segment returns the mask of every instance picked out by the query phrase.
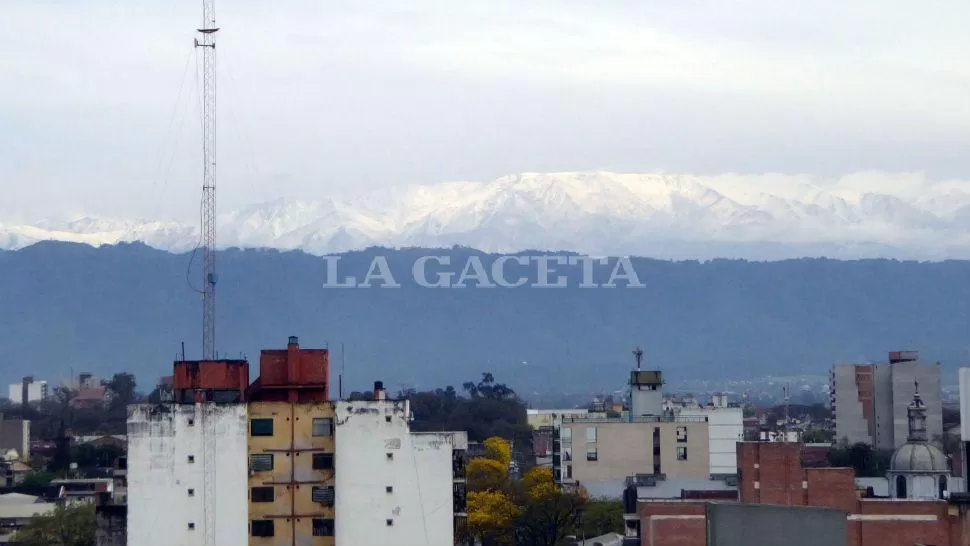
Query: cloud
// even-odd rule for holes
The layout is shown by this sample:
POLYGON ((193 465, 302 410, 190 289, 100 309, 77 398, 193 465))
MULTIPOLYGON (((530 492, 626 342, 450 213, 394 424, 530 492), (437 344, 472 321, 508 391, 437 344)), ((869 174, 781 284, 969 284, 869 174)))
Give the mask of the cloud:
MULTIPOLYGON (((926 172, 932 178, 958 177, 970 167, 965 142, 970 129, 970 66, 963 60, 970 38, 958 24, 970 15, 970 6, 960 2, 793 1, 780 4, 761 1, 651 3, 628 1, 441 2, 242 0, 219 4, 220 198, 229 207, 280 197, 317 199, 333 191, 460 179, 484 181, 508 172, 598 169, 701 172, 807 172, 823 176, 866 170, 926 172)), ((116 0, 12 0, 5 3, 0 36, 0 175, 5 183, 0 217, 45 215, 74 208, 115 216, 188 217, 197 198, 199 129, 192 39, 200 18, 199 2, 123 2, 116 0)))

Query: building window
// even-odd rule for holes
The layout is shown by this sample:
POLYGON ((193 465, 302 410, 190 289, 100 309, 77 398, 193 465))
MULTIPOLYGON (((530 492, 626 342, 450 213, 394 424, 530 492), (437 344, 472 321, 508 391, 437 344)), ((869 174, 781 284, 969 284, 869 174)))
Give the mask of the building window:
POLYGON ((312 468, 315 470, 329 470, 334 468, 334 453, 312 453, 312 468))
POLYGON ((328 437, 333 435, 333 418, 312 418, 312 436, 317 437, 328 437))
POLYGON ((194 455, 188 455, 187 458, 187 462, 190 464, 194 463, 195 461, 194 455))
POLYGON ((560 438, 562 443, 570 443, 572 439, 571 428, 565 427, 560 427, 560 438))
POLYGON ((904 499, 907 498, 907 487, 906 478, 901 475, 896 477, 896 498, 904 499))
POLYGON ((589 443, 597 443, 597 431, 596 427, 587 427, 586 432, 586 441, 589 443))
POLYGON ((275 535, 274 520, 253 520, 251 523, 251 536, 258 537, 271 537, 275 535))
POLYGON ((335 499, 335 490, 334 486, 312 486, 311 491, 311 499, 313 502, 327 506, 333 506, 335 499))
POLYGON ((190 530, 194 530, 195 528, 195 523, 193 522, 189 522, 188 525, 188 529, 190 530))
POLYGON ((387 454, 386 452, 386 459, 388 460, 392 460, 393 458, 393 453, 388 452, 387 454))
POLYGON ((587 453, 586 455, 587 461, 598 461, 598 453, 596 444, 589 444, 587 447, 587 453))
POLYGON ((190 418, 187 421, 187 425, 190 426, 194 426, 194 419, 190 418))
POLYGON ((676 429, 676 441, 679 443, 687 443, 687 426, 678 426, 676 429))
POLYGON ((940 476, 939 481, 939 499, 946 499, 947 487, 947 480, 946 476, 940 476))
POLYGON ((189 498, 190 497, 193 497, 195 492, 194 493, 194 489, 190 488, 187 490, 189 498))
POLYGON ((251 436, 273 436, 273 418, 260 418, 258 419, 252 419, 250 425, 250 432, 251 436))
POLYGON ((335 528, 334 519, 313 518, 312 521, 312 532, 313 536, 320 536, 329 537, 334 536, 335 528))
POLYGON ((272 471, 274 467, 274 454, 254 454, 250 456, 250 469, 254 472, 263 472, 272 471))
POLYGON ((393 487, 391 486, 386 486, 386 493, 392 493, 393 491, 393 487))
POLYGON ((572 459, 572 448, 570 447, 564 447, 563 450, 563 460, 566 461, 571 461, 572 459))
POLYGON ((392 419, 393 418, 389 415, 386 415, 385 418, 386 423, 391 423, 392 419))
POLYGON ((393 519, 387 519, 386 522, 386 526, 392 526, 393 524, 393 519))
POLYGON ((677 446, 677 460, 681 461, 685 461, 688 460, 687 453, 687 448, 683 446, 679 446, 678 448, 677 446))
POLYGON ((264 503, 273 502, 275 499, 274 487, 270 486, 265 487, 255 487, 251 488, 251 502, 256 503, 264 503))
POLYGON ((565 479, 572 479, 572 465, 567 465, 563 468, 565 468, 565 479))

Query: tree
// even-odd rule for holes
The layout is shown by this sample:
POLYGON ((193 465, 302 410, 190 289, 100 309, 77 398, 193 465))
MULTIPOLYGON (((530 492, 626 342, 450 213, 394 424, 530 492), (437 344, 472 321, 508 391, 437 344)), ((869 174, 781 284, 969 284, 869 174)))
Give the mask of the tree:
POLYGON ((805 431, 802 435, 802 441, 805 443, 832 443, 834 436, 834 432, 830 430, 812 428, 805 431))
POLYGON ((495 382, 495 378, 489 373, 483 373, 480 383, 466 382, 463 387, 468 396, 463 396, 451 386, 423 392, 403 391, 398 396, 409 400, 414 417, 411 429, 421 432, 452 430, 466 430, 470 441, 482 442, 491 437, 496 436, 515 442, 516 449, 512 456, 520 468, 526 468, 534 459, 532 451, 532 428, 528 425, 525 403, 507 386, 495 382))
POLYGON ((489 438, 484 442, 485 448, 485 457, 498 462, 508 468, 511 462, 511 447, 508 441, 502 438, 493 436, 489 438))
POLYGON ((509 484, 508 467, 500 462, 492 459, 481 457, 477 457, 468 462, 466 473, 467 473, 467 483, 469 491, 503 491, 507 490, 509 484))
POLYGON ((623 515, 624 511, 622 501, 605 499, 592 500, 586 505, 581 522, 582 535, 588 538, 600 536, 611 532, 620 534, 624 533, 623 515))
POLYGON ((889 469, 892 452, 885 450, 876 450, 870 445, 863 443, 850 444, 844 439, 830 449, 828 455, 829 463, 836 467, 850 467, 855 470, 857 477, 883 477, 889 469))
POLYGON ((79 505, 69 506, 59 505, 51 512, 33 518, 14 535, 14 542, 26 546, 95 546, 96 521, 95 508, 93 504, 84 503, 79 505))
POLYGON ((470 536, 480 539, 484 546, 512 545, 513 521, 520 511, 507 493, 500 491, 477 491, 468 493, 467 508, 468 512, 467 525, 467 531, 470 536))
POLYGON ((553 477, 551 469, 543 467, 535 467, 524 474, 522 481, 523 491, 530 496, 539 496, 539 493, 532 493, 539 490, 546 483, 554 483, 553 477))
POLYGON ((519 516, 516 520, 515 536, 518 544, 533 546, 555 546, 578 525, 586 500, 584 496, 577 492, 566 492, 555 485, 551 469, 536 467, 527 472, 522 480, 523 492, 523 509, 519 511, 519 516))
POLYGON ((55 478, 54 474, 46 471, 31 471, 25 475, 18 487, 28 490, 35 490, 44 488, 55 478))
POLYGON ((111 394, 111 401, 110 406, 112 409, 116 407, 124 408, 129 404, 137 400, 136 385, 135 375, 128 373, 115 373, 111 380, 107 382, 106 386, 111 394))

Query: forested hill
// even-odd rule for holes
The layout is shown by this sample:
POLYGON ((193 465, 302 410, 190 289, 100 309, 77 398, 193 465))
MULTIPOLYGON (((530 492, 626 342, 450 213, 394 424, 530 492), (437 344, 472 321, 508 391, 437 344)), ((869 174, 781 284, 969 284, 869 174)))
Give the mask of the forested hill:
MULTIPOLYGON (((531 276, 521 288, 426 288, 413 283, 412 269, 416 259, 427 254, 450 256, 451 268, 428 263, 430 281, 443 269, 459 274, 471 256, 479 256, 488 274, 495 256, 458 248, 446 250, 370 250, 342 255, 338 274, 362 280, 375 256, 384 256, 399 288, 324 289, 328 264, 321 258, 297 252, 231 249, 219 254, 217 348, 225 356, 247 355, 255 366, 260 348, 284 347, 288 335, 299 335, 302 346, 330 346, 334 377, 341 367, 340 346, 346 347, 346 390, 364 388, 381 378, 391 390, 455 385, 488 370, 523 394, 534 391, 587 392, 594 388, 618 388, 625 380, 634 345, 644 346, 646 366, 663 368, 669 379, 823 373, 837 360, 884 359, 888 349, 916 349, 952 369, 966 361, 970 342, 970 262, 917 263, 886 260, 845 261, 806 259, 761 263, 731 260, 670 262, 636 258, 631 263, 644 288, 582 288, 583 266, 556 266, 556 274, 568 274, 567 288, 533 288, 538 266, 513 267, 508 277, 531 276)), ((176 255, 135 243, 97 248, 67 243, 41 243, 18 251, 0 252, 0 381, 12 382, 27 374, 51 380, 84 370, 107 376, 116 371, 133 371, 143 385, 168 372, 183 340, 190 358, 199 357, 201 298, 187 284, 188 253, 176 255)), ((594 283, 605 283, 614 267, 594 266, 594 283)), ((188 279, 198 286, 198 255, 188 279)))

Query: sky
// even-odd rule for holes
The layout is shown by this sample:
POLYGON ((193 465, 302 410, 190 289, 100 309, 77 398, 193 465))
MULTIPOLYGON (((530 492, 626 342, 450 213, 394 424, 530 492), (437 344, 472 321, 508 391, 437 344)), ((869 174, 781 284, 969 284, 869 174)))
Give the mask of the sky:
MULTIPOLYGON (((970 33, 966 32, 970 3, 959 1, 845 0, 507 1, 236 0, 218 3, 219 198, 221 211, 273 199, 322 199, 329 195, 458 180, 485 181, 516 172, 599 170, 706 174, 775 172, 833 177, 861 171, 920 172, 938 179, 970 179, 970 33)), ((4 0, 0 28, 0 223, 76 215, 185 220, 196 216, 201 178, 201 144, 194 30, 201 20, 201 2, 182 0, 4 0)))

